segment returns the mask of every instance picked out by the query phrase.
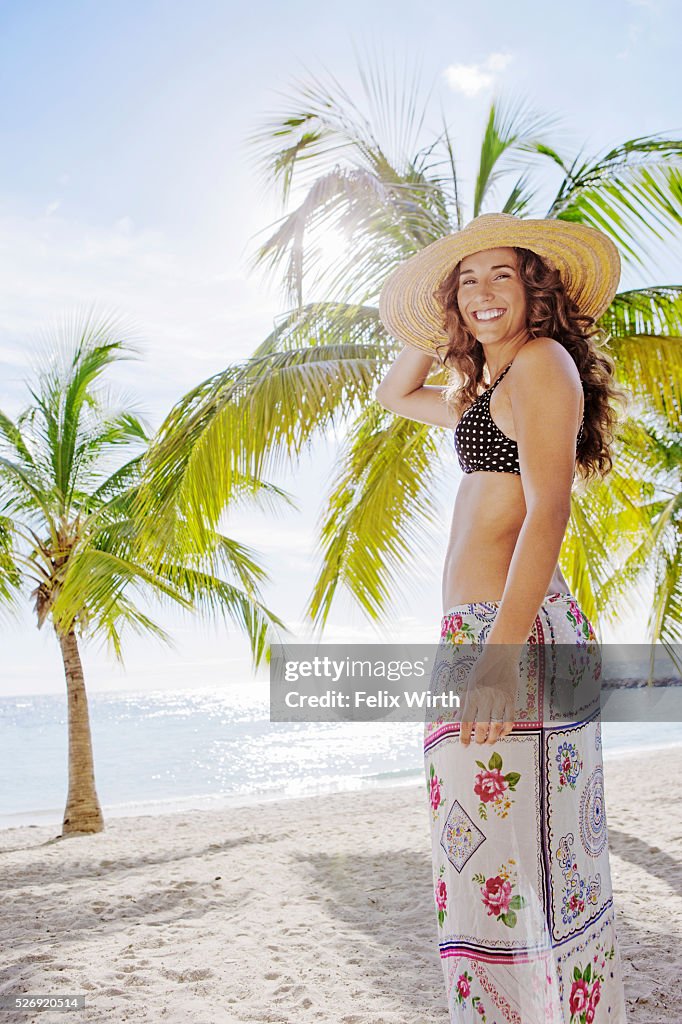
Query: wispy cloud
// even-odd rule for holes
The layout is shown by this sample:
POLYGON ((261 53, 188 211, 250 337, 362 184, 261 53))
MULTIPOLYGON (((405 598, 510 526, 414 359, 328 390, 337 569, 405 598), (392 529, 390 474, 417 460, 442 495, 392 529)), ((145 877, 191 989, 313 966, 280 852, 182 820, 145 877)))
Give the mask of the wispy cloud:
POLYGON ((483 62, 474 64, 454 64, 446 68, 444 74, 447 82, 453 90, 460 92, 467 96, 472 97, 492 87, 500 73, 504 71, 513 58, 510 53, 492 53, 483 62))
POLYGON ((272 330, 273 319, 279 312, 276 295, 268 294, 254 274, 251 278, 212 247, 185 246, 161 232, 136 223, 126 215, 109 224, 91 225, 67 216, 57 200, 45 204, 40 211, 0 210, 0 274, 3 282, 2 323, 0 327, 0 407, 24 400, 23 378, 31 362, 31 349, 39 334, 88 307, 119 316, 135 324, 145 369, 130 363, 128 384, 136 384, 142 371, 150 412, 165 412, 169 396, 176 397, 190 386, 247 354, 272 330))
POLYGON ((637 43, 642 33, 642 26, 632 23, 627 26, 627 40, 625 48, 617 53, 616 57, 620 59, 624 59, 628 57, 637 43))
POLYGON ((625 48, 616 54, 617 59, 626 59, 639 50, 642 44, 642 37, 645 29, 649 31, 657 25, 659 17, 662 13, 659 0, 626 0, 628 6, 639 14, 639 21, 628 21, 625 26, 626 42, 625 48))

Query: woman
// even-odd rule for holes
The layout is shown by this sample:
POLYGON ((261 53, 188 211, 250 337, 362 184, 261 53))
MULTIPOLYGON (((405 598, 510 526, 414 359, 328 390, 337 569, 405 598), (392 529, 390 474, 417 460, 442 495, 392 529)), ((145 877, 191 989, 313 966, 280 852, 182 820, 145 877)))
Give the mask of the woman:
POLYGON ((583 478, 609 473, 614 412, 609 399, 625 397, 613 382, 613 361, 597 347, 595 322, 614 298, 621 268, 616 248, 601 232, 573 223, 488 213, 411 257, 391 275, 381 292, 380 315, 389 333, 406 343, 375 393, 379 403, 401 416, 455 430, 454 445, 464 474, 457 493, 444 569, 440 650, 480 653, 470 665, 459 713, 425 723, 424 746, 439 942, 451 1024, 625 1024, 625 1006, 611 886, 604 801, 599 706, 588 700, 571 716, 552 715, 558 651, 585 665, 584 653, 598 651, 595 633, 559 570, 558 558, 571 509, 570 496, 577 465, 583 478), (456 373, 450 387, 424 384, 436 356, 456 373), (485 389, 484 367, 492 384, 485 389))

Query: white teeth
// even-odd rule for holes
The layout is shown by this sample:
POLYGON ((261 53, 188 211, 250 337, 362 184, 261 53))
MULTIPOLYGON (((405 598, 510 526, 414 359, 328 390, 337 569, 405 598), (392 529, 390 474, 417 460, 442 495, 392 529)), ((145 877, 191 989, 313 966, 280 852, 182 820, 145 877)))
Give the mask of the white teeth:
POLYGON ((477 311, 474 315, 477 320, 487 320, 496 319, 503 315, 505 311, 500 309, 495 310, 477 311))

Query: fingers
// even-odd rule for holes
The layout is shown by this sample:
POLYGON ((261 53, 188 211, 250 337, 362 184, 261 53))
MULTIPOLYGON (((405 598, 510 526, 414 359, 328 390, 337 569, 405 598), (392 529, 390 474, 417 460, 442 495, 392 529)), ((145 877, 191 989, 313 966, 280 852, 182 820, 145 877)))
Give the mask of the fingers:
POLYGON ((468 693, 462 713, 462 721, 460 731, 460 741, 464 746, 468 746, 475 726, 474 739, 479 744, 485 742, 488 732, 490 717, 490 710, 485 701, 476 698, 476 690, 468 693))
POLYGON ((478 704, 476 698, 475 690, 468 689, 465 694, 463 704, 459 710, 461 719, 460 728, 460 741, 465 747, 469 744, 474 723, 479 714, 478 704))
POLYGON ((487 743, 492 744, 498 740, 506 737, 511 734, 514 725, 513 721, 508 720, 504 722, 499 721, 489 722, 462 722, 460 730, 460 740, 463 745, 469 745, 473 732, 475 742, 479 744, 487 743))
POLYGON ((460 741, 464 746, 468 746, 473 735, 477 744, 486 743, 490 745, 512 733, 515 717, 515 703, 508 695, 491 693, 475 688, 468 691, 462 708, 458 709, 457 716, 461 717, 460 730, 460 741))
POLYGON ((480 744, 485 742, 488 734, 489 724, 488 716, 484 714, 477 715, 469 712, 461 723, 460 732, 460 742, 465 746, 469 745, 473 732, 476 743, 480 744))
POLYGON ((499 733, 499 739, 504 738, 512 733, 515 725, 515 718, 512 710, 507 708, 504 717, 505 720, 501 723, 501 727, 499 733))
POLYGON ((484 721, 482 722, 477 722, 475 728, 475 737, 476 743, 481 744, 486 741, 491 725, 489 722, 484 721))
POLYGON ((492 721, 490 724, 487 735, 487 743, 492 744, 498 740, 504 723, 500 721, 492 721))
POLYGON ((487 742, 491 744, 502 738, 510 733, 513 727, 513 710, 508 701, 503 703, 501 702, 496 706, 491 716, 491 722, 488 734, 487 742))
POLYGON ((491 744, 509 735, 512 731, 514 723, 513 721, 508 720, 506 721, 496 721, 492 723, 488 733, 487 743, 491 744))
POLYGON ((462 721, 460 729, 460 741, 464 746, 468 746, 470 742, 473 723, 462 721))

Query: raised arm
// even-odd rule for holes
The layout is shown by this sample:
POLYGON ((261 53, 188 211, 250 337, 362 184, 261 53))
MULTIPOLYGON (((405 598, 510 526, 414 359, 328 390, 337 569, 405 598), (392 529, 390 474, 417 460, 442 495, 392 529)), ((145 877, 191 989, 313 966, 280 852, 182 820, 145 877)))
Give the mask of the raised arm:
POLYGON ((406 345, 399 354, 375 391, 374 397, 383 407, 406 418, 451 429, 455 427, 458 417, 443 400, 444 386, 423 384, 437 358, 410 345, 406 345))

